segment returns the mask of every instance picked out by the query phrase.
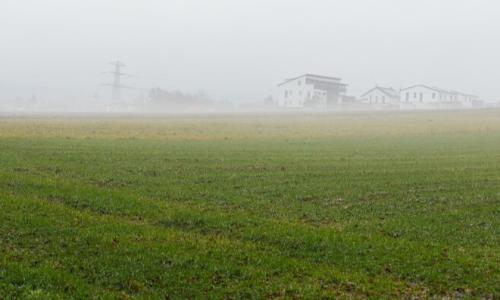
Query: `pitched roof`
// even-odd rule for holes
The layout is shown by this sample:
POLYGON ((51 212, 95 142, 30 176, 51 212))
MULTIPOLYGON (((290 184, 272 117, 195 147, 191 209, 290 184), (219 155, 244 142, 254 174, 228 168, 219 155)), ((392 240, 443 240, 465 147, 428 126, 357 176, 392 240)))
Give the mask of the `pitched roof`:
POLYGON ((341 78, 325 76, 319 75, 310 74, 306 74, 300 77, 306 76, 309 77, 314 77, 322 79, 337 80, 341 81, 341 78))
POLYGON ((478 97, 477 95, 467 94, 452 90, 446 90, 439 88, 435 87, 431 87, 419 84, 420 85, 417 85, 402 89, 401 91, 409 89, 420 86, 426 88, 442 93, 452 94, 459 95, 459 94, 462 95, 474 97, 478 97))
POLYGON ((448 91, 440 88, 434 87, 432 87, 433 89, 439 91, 439 92, 448 93, 453 93, 453 91, 448 91))
POLYGON ((422 87, 433 90, 438 92, 445 93, 454 93, 443 89, 441 89, 436 87, 432 87, 420 84, 405 88, 400 90, 402 91, 407 90, 416 87, 422 87))
POLYGON ((463 93, 451 90, 451 92, 458 94, 460 94, 466 96, 476 97, 478 98, 480 97, 476 95, 463 93))
POLYGON ((392 88, 386 88, 377 86, 375 87, 364 94, 360 97, 363 97, 369 93, 373 91, 378 89, 379 90, 387 95, 392 98, 399 98, 400 96, 399 92, 398 92, 392 88))
MULTIPOLYGON (((298 77, 287 79, 282 83, 278 84, 278 86, 280 86, 291 81, 304 77, 309 77, 314 79, 325 80, 333 80, 338 81, 342 80, 341 78, 325 76, 319 75, 309 74, 305 74, 298 77)), ((339 82, 336 84, 342 85, 346 85, 347 87, 347 84, 345 84, 339 82)))

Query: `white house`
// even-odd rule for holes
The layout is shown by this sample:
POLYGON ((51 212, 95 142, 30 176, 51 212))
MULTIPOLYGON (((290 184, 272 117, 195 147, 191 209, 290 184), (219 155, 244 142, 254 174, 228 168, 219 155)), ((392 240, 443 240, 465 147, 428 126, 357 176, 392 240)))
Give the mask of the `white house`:
POLYGON ((400 91, 400 109, 428 109, 451 108, 460 105, 458 94, 453 92, 433 87, 422 85, 411 86, 400 91))
POLYGON ((373 107, 382 107, 399 106, 400 98, 400 93, 392 88, 386 88, 377 86, 370 90, 361 96, 361 102, 364 104, 369 104, 373 107))
POLYGON ((413 109, 411 108, 421 109, 456 108, 473 107, 477 106, 481 102, 477 96, 462 93, 454 91, 450 91, 438 88, 421 85, 418 85, 400 90, 400 109, 413 109))
POLYGON ((288 79, 278 85, 278 107, 300 108, 303 107, 333 108, 340 107, 342 100, 342 96, 345 95, 347 84, 342 84, 340 78, 331 77, 308 74, 306 74, 299 77, 288 79))
POLYGON ((466 94, 454 91, 450 91, 458 95, 459 102, 465 107, 469 108, 473 108, 482 107, 483 103, 484 102, 480 100, 478 96, 469 94, 466 94))

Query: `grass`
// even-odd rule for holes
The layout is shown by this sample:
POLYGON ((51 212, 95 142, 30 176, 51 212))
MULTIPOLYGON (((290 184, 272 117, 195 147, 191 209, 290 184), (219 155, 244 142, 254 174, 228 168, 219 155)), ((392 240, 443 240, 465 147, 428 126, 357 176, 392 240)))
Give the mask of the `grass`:
POLYGON ((0 118, 0 299, 129 299, 250 299, 412 298, 500 298, 500 111, 487 111, 296 116, 124 119, 0 118))

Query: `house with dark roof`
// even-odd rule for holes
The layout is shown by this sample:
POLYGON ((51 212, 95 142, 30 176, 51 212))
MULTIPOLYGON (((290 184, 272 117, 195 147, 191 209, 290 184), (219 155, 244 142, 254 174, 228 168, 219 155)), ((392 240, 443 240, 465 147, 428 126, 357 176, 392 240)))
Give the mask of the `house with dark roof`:
POLYGON ((479 96, 470 94, 463 93, 451 90, 453 91, 449 91, 452 92, 459 96, 458 97, 458 101, 465 107, 470 108, 475 108, 482 107, 484 103, 479 98, 479 96))
POLYGON ((463 108, 482 107, 482 101, 480 101, 478 96, 466 94, 451 90, 446 90, 435 87, 423 85, 416 85, 400 90, 400 108, 405 109, 436 109, 459 108, 463 108))
POLYGON ((391 87, 389 88, 381 87, 377 86, 373 88, 361 96, 362 103, 366 104, 370 104, 373 106, 379 106, 383 107, 388 106, 395 106, 399 105, 400 97, 400 93, 391 87))
POLYGON ((341 78, 317 75, 309 74, 304 74, 304 75, 286 80, 278 85, 278 106, 286 108, 300 108, 304 107, 327 108, 340 108, 342 104, 342 99, 346 91, 347 84, 341 83, 341 78))
POLYGON ((428 86, 419 84, 419 85, 412 86, 407 88, 401 89, 400 94, 400 107, 403 109, 428 109, 451 108, 459 108, 461 105, 458 94, 454 92, 435 87, 428 86))

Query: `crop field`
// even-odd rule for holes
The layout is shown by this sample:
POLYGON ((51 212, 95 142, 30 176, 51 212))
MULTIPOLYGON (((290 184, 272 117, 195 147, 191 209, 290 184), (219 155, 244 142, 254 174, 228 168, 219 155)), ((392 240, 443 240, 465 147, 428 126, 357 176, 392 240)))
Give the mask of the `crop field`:
POLYGON ((0 299, 272 299, 405 298, 409 299, 444 298, 500 299, 500 110, 478 111, 414 112, 297 115, 155 117, 49 116, 0 116, 0 299))

